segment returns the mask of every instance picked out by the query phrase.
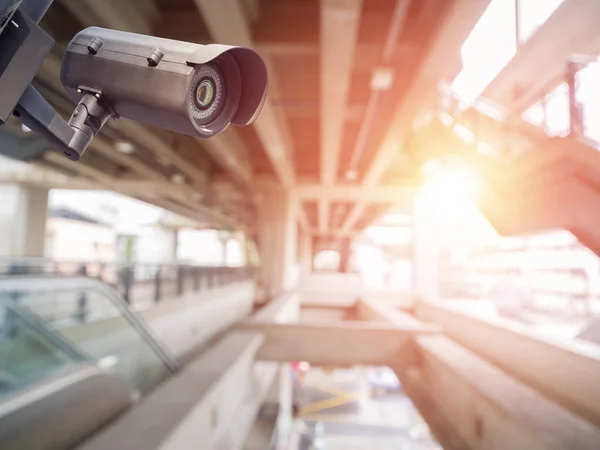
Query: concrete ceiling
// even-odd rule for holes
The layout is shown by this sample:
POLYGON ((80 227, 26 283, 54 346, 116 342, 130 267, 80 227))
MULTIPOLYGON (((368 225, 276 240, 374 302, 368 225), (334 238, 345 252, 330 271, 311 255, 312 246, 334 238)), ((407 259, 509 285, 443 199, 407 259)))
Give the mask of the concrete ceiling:
POLYGON ((281 184, 302 194, 297 197, 302 205, 301 224, 314 234, 331 236, 356 233, 398 202, 411 206, 405 198, 393 199, 394 188, 386 189, 385 184, 406 186, 414 183, 417 168, 404 148, 421 94, 435 91, 438 78, 448 75, 436 67, 458 69, 460 44, 474 23, 464 17, 478 17, 488 0, 141 0, 105 0, 56 0, 41 24, 58 42, 55 50, 34 83, 56 108, 66 116, 73 107, 59 83, 60 51, 79 29, 95 25, 202 43, 214 42, 253 46, 266 61, 270 78, 270 92, 263 114, 252 127, 231 127, 219 137, 205 141, 121 120, 107 125, 77 165, 46 152, 36 162, 73 176, 74 184, 114 189, 190 217, 232 227, 253 228, 256 216, 255 182, 265 178, 277 179, 281 184), (392 73, 392 83, 374 96, 372 86, 374 72, 392 73), (118 151, 116 144, 121 141, 132 143, 136 150, 129 155, 118 151), (148 190, 149 182, 164 188, 148 190), (438 55, 437 64, 432 66, 431 55, 438 55), (321 188, 326 195, 314 195, 321 188))

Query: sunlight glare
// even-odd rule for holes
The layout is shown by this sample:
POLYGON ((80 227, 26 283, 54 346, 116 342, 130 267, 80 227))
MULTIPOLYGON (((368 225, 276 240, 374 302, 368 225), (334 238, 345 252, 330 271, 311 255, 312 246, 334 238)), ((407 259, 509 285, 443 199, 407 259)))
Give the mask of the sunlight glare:
POLYGON ((438 207, 447 208, 455 208, 460 204, 470 200, 476 192, 477 186, 477 177, 473 170, 466 167, 457 167, 459 168, 447 169, 442 171, 430 179, 421 192, 422 200, 438 207))

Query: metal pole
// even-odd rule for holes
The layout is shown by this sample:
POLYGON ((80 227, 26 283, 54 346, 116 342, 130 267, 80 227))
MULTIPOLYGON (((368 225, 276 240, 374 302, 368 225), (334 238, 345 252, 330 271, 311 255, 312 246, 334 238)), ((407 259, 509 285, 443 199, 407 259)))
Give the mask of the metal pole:
POLYGON ((157 269, 155 276, 154 285, 155 289, 154 298, 155 303, 159 302, 161 298, 161 270, 160 265, 157 269))
POLYGON ((124 286, 124 299, 128 305, 129 304, 131 303, 130 294, 132 282, 132 275, 133 271, 131 266, 127 265, 121 270, 123 270, 124 286))
POLYGON ((570 129, 570 134, 573 135, 579 136, 583 134, 583 122, 580 105, 578 104, 576 96, 577 90, 577 81, 576 79, 579 66, 576 62, 570 61, 567 64, 567 78, 569 101, 570 129))
POLYGON ((184 268, 178 265, 177 270, 177 295, 180 296, 183 294, 183 286, 184 268))

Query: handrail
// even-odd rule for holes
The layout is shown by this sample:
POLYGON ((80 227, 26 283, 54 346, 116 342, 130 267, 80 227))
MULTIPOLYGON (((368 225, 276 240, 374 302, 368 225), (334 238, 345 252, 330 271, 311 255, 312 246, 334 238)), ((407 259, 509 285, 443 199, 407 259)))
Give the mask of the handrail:
POLYGON ((20 305, 13 299, 7 295, 3 295, 0 291, 0 302, 9 310, 25 323, 29 327, 41 335, 50 342, 63 351, 71 358, 75 361, 79 361, 83 362, 92 360, 91 357, 75 346, 62 336, 48 328, 42 320, 26 308, 20 305))
POLYGON ((166 296, 182 296, 186 290, 198 291, 235 282, 248 280, 254 277, 256 270, 253 266, 231 267, 190 265, 178 263, 145 263, 141 264, 121 262, 109 263, 98 261, 54 261, 41 258, 9 259, 0 259, 0 276, 29 275, 75 276, 80 275, 98 278, 116 288, 128 304, 138 300, 140 292, 148 301, 159 302, 166 296))
MULTIPOLYGON (((22 292, 32 293, 48 291, 49 289, 70 290, 79 291, 87 289, 94 289, 104 293, 119 312, 139 334, 142 338, 152 349, 169 369, 173 372, 177 371, 179 366, 174 357, 160 343, 140 317, 133 313, 116 291, 104 283, 96 279, 84 277, 62 277, 58 278, 23 275, 25 276, 0 277, 0 293, 5 292, 15 293, 22 292)), ((38 324, 40 328, 45 328, 42 324, 38 324)))

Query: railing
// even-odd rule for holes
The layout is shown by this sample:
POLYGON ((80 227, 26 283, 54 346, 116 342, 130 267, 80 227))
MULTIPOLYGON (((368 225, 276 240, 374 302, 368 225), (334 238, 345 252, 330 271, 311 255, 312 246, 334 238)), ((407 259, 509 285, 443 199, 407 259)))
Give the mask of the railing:
POLYGON ((163 263, 119 263, 64 261, 55 261, 35 258, 0 260, 0 274, 5 276, 27 274, 59 276, 69 276, 78 275, 96 278, 114 287, 123 297, 128 304, 157 303, 165 299, 179 297, 190 292, 199 292, 240 282, 254 280, 256 269, 252 267, 223 267, 201 266, 173 263, 169 264, 163 263))
POLYGON ((440 289, 443 298, 472 298, 492 300, 499 307, 527 309, 531 311, 557 315, 563 317, 600 317, 600 293, 595 291, 592 275, 582 267, 562 268, 541 268, 527 269, 516 267, 481 267, 467 266, 444 269, 440 275, 440 289))
POLYGON ((178 363, 154 337, 149 329, 139 317, 135 315, 115 290, 98 280, 84 277, 51 277, 35 275, 23 275, 11 277, 0 278, 0 391, 12 392, 40 379, 54 371, 83 362, 91 362, 116 371, 142 392, 147 392, 164 380, 177 369, 178 363), (86 305, 82 309, 82 298, 86 305))

